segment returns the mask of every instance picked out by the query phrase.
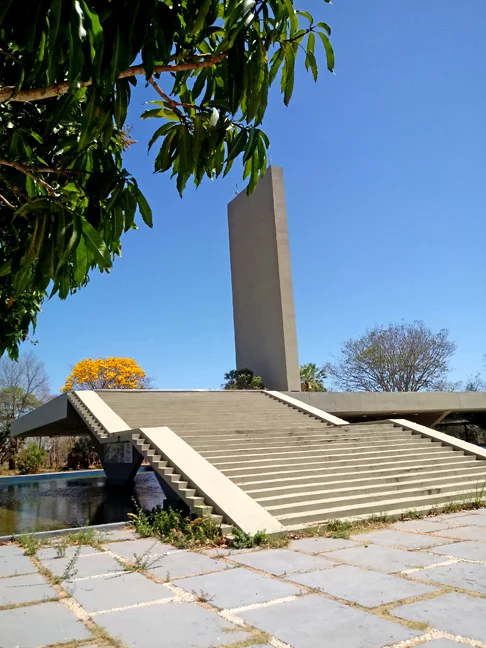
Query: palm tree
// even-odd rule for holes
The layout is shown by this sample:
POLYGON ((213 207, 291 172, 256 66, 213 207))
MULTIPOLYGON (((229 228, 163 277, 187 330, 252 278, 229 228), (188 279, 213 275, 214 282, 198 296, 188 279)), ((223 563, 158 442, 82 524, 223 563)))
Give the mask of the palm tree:
POLYGON ((324 367, 319 367, 313 363, 300 366, 300 372, 301 390, 305 392, 320 392, 327 391, 324 385, 324 381, 327 377, 327 375, 324 367))

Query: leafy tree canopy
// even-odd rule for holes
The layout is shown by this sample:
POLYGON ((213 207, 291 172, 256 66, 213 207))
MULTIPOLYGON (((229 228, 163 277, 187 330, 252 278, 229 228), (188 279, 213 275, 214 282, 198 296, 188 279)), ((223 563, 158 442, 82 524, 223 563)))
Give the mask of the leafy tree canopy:
POLYGON ((108 357, 109 358, 85 359, 79 362, 74 366, 61 391, 101 389, 141 389, 150 385, 150 381, 147 377, 145 372, 132 358, 108 357))
POLYGON ((305 392, 322 392, 327 391, 324 385, 324 380, 328 377, 324 367, 319 367, 314 363, 309 363, 300 367, 300 374, 301 390, 305 392))
POLYGON ((239 370, 232 370, 224 375, 225 383, 221 386, 226 390, 264 390, 265 388, 261 377, 254 375, 253 371, 244 368, 239 370))
POLYGON ((157 146, 154 172, 171 171, 181 194, 191 177, 197 186, 205 175, 212 178, 227 174, 236 158, 242 157, 250 192, 266 169, 269 141, 261 126, 267 107, 269 86, 279 80, 285 104, 289 104, 293 91, 296 59, 301 52, 306 68, 317 81, 317 43, 322 47, 329 71, 335 67, 329 25, 296 8, 292 0, 27 0, 20 6, 12 0, 4 0, 0 7, 0 315, 0 351, 17 357, 19 342, 27 337, 47 294, 64 297, 86 285, 90 270, 108 271, 121 249, 120 236, 133 227, 137 209, 148 226, 152 224, 152 212, 136 181, 124 167, 122 153, 129 142, 124 128, 132 88, 140 77, 146 85, 151 106, 141 116, 156 121, 149 147, 157 146))
POLYGON ((456 349, 456 344, 448 339, 449 332, 445 329, 435 333, 425 326, 423 322, 417 321, 410 324, 404 323, 391 324, 387 327, 378 326, 368 331, 361 337, 355 340, 351 339, 343 344, 340 356, 336 363, 328 365, 327 370, 340 388, 346 391, 380 391, 401 392, 441 390, 449 390, 446 379, 449 369, 449 361, 456 349))

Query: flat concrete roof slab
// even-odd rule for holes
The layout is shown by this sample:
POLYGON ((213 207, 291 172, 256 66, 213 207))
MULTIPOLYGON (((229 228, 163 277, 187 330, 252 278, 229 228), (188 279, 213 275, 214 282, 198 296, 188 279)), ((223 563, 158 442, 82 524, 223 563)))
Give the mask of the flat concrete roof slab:
POLYGON ((339 598, 371 608, 401 600, 430 593, 439 588, 409 581, 403 578, 381 573, 373 572, 349 565, 340 565, 331 570, 313 572, 291 576, 291 580, 313 588, 317 588, 326 593, 339 598))
POLYGON ((407 620, 427 623, 439 630, 481 641, 486 637, 486 599, 481 599, 457 593, 449 593, 442 596, 428 600, 424 600, 401 606, 391 611, 393 615, 407 620))
POLYGON ((172 582, 175 585, 182 588, 186 591, 198 595, 202 592, 208 595, 208 601, 214 606, 227 609, 262 603, 269 601, 299 594, 299 588, 294 586, 242 568, 237 568, 216 573, 203 575, 172 582))
POLYGON ((109 634, 117 638, 125 644, 135 648, 160 648, 164 646, 172 648, 210 648, 243 642, 251 638, 251 634, 241 630, 212 612, 193 603, 170 603, 164 605, 133 608, 123 611, 104 614, 96 618, 96 622, 107 630, 109 634))
POLYGON ((237 615, 261 630, 269 633, 295 648, 339 648, 380 648, 417 637, 418 632, 334 601, 311 595, 263 608, 241 612, 237 615))
POLYGON ((88 640, 93 636, 84 626, 62 603, 54 602, 47 602, 42 604, 0 611, 0 621, 2 648, 35 648, 82 640, 88 640))

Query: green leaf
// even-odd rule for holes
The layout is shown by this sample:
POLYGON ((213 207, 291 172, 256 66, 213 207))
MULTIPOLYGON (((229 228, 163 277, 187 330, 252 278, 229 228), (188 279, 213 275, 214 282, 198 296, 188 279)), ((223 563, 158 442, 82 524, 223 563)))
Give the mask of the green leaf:
POLYGON ((202 0, 199 8, 192 28, 190 32, 192 35, 197 34, 203 29, 206 18, 209 11, 211 7, 211 0, 202 0))
POLYGON ((313 19, 312 15, 308 12, 303 10, 297 10, 296 13, 300 16, 307 18, 307 19, 312 26, 313 23, 313 19))
POLYGON ((284 44, 285 62, 282 78, 282 88, 284 95, 284 101, 285 105, 289 105, 293 93, 295 78, 295 50, 292 44, 286 43, 284 44))
POLYGON ((308 36, 306 55, 305 64, 307 71, 311 70, 315 82, 318 78, 318 71, 317 62, 314 54, 315 42, 315 35, 312 31, 308 36))
POLYGON ((108 268, 112 265, 109 251, 105 243, 100 235, 89 222, 84 219, 82 221, 82 231, 87 250, 91 253, 95 262, 101 268, 108 268))
POLYGON ((234 141, 228 155, 227 162, 232 162, 245 148, 248 138, 248 131, 242 128, 234 140, 234 141))
POLYGON ((75 259, 73 265, 73 275, 75 283, 79 286, 83 285, 88 271, 88 257, 86 245, 85 240, 81 238, 75 252, 75 259))
POLYGON ((245 154, 243 158, 243 163, 246 163, 252 156, 254 152, 258 142, 258 130, 254 126, 250 130, 249 135, 248 142, 246 146, 245 154))
POLYGON ((328 70, 332 72, 334 71, 335 64, 335 60, 333 48, 327 35, 322 32, 317 32, 321 39, 324 46, 326 52, 327 66, 328 70))
POLYGON ((152 228, 153 224, 152 211, 146 199, 143 194, 135 183, 135 189, 139 210, 146 225, 152 228))

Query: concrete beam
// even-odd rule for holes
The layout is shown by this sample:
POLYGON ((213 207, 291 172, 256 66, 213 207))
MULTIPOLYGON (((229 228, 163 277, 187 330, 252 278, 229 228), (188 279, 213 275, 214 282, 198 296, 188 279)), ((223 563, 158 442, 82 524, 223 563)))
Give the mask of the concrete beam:
POLYGON ((266 387, 286 391, 300 391, 299 367, 287 221, 283 171, 280 167, 270 167, 251 196, 241 193, 228 206, 228 214, 236 355, 237 369, 248 368, 261 377, 266 387))

